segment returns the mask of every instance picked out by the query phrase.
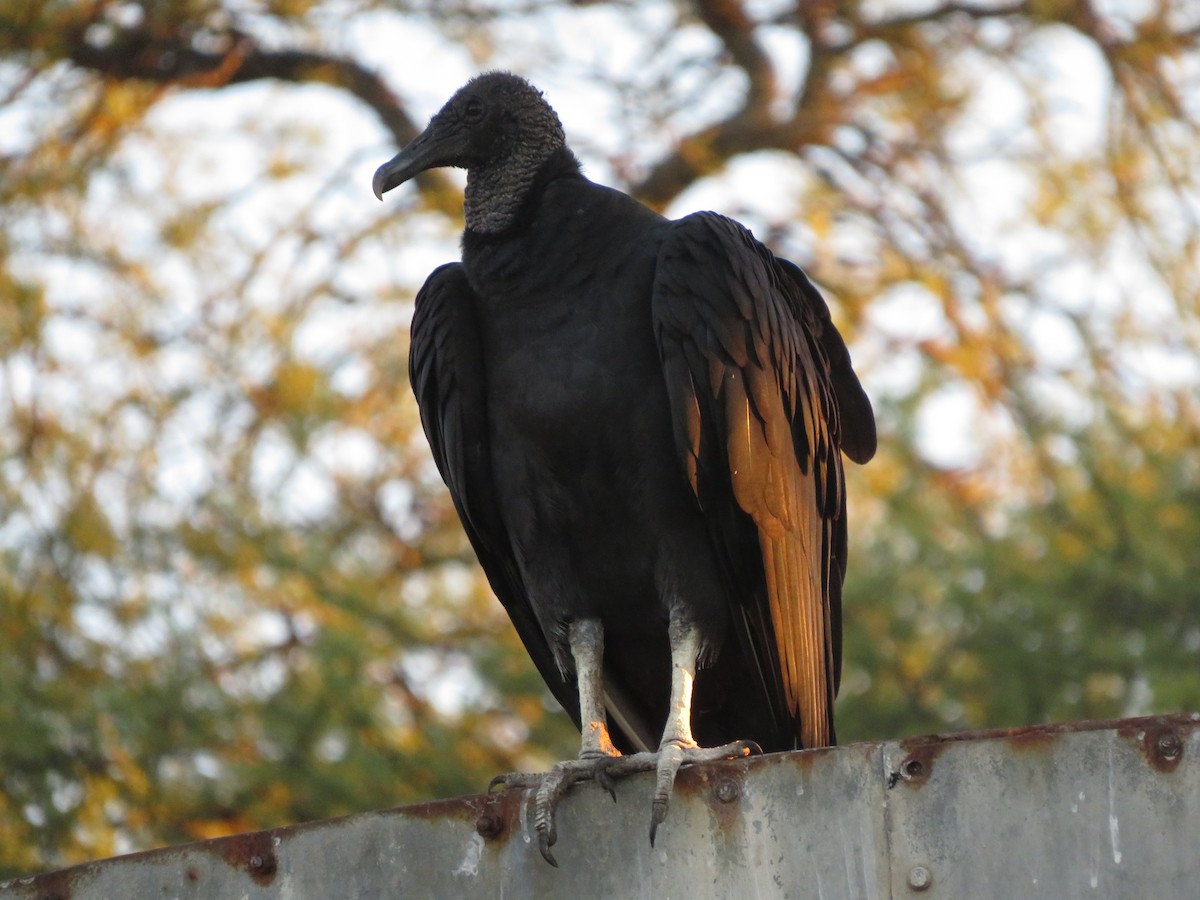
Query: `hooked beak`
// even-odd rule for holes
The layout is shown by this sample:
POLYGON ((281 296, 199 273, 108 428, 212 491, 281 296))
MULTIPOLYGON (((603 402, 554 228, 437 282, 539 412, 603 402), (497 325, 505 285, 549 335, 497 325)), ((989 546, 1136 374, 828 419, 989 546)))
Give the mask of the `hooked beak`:
POLYGON ((384 193, 411 179, 423 171, 436 167, 454 165, 455 135, 437 127, 437 119, 392 159, 378 168, 373 176, 372 185, 375 196, 381 200, 384 193))

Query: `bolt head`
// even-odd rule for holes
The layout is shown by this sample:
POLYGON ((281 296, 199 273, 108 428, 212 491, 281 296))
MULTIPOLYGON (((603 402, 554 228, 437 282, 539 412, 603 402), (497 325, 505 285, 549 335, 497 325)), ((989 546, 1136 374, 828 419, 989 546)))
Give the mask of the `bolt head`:
POLYGON ((715 794, 718 800, 723 803, 728 803, 732 802, 738 798, 740 791, 738 785, 733 781, 729 779, 723 779, 717 783, 715 790, 715 794))
POLYGON ((274 854, 253 854, 248 861, 249 867, 252 872, 263 874, 270 874, 276 871, 277 862, 274 854))
POLYGON ((908 883, 911 890, 916 891, 924 891, 932 884, 932 873, 928 868, 922 865, 916 865, 910 871, 908 877, 908 883))
POLYGON ((1182 743, 1178 735, 1174 732, 1166 732, 1158 736, 1157 743, 1157 750, 1160 755, 1168 759, 1173 759, 1179 755, 1182 749, 1182 743))
POLYGON ((493 839, 497 837, 502 833, 504 826, 504 820, 493 814, 485 813, 478 818, 476 822, 476 830, 478 834, 486 839, 493 839))

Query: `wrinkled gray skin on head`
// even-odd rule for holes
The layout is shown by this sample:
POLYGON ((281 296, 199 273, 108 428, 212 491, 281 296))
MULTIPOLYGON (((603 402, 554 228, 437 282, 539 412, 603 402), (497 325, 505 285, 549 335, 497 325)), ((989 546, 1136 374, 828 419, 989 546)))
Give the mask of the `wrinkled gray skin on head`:
POLYGON ((538 90, 517 75, 501 72, 491 72, 476 77, 459 89, 432 119, 426 130, 374 174, 373 186, 377 196, 428 169, 438 167, 459 167, 468 170, 465 205, 466 226, 480 233, 499 233, 510 227, 540 167, 556 151, 566 145, 560 120, 538 90))

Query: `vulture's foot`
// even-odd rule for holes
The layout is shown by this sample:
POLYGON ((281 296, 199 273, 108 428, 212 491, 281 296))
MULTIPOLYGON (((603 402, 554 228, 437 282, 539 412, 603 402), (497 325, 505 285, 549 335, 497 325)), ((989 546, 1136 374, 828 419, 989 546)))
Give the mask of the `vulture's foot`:
POLYGON ((660 747, 658 753, 640 753, 609 761, 606 772, 611 776, 622 776, 638 771, 655 770, 656 779, 649 834, 650 842, 653 847, 658 827, 666 818, 674 783, 678 770, 685 765, 744 757, 754 754, 761 754, 761 748, 753 741, 737 741, 716 747, 704 748, 694 743, 669 738, 660 747))
MULTIPOLYGON (((489 792, 498 787, 528 789, 536 789, 534 820, 540 852, 546 861, 557 868, 557 862, 550 849, 557 841, 555 816, 560 799, 571 786, 579 781, 594 780, 616 801, 614 784, 610 775, 625 774, 625 770, 613 771, 613 765, 625 758, 603 754, 558 762, 548 773, 514 773, 496 776, 489 785, 489 792)), ((631 773, 639 769, 628 769, 631 773)))
POLYGON ((489 793, 497 788, 536 789, 534 819, 540 852, 547 862, 558 867, 550 848, 557 842, 555 817, 559 801, 569 788, 578 781, 594 780, 616 801, 614 779, 645 771, 656 771, 656 779, 649 836, 653 847, 658 826, 665 821, 676 775, 681 766, 744 757, 763 752, 755 742, 743 740, 709 748, 668 739, 657 752, 644 752, 623 756, 597 755, 559 762, 547 773, 511 773, 494 777, 488 786, 489 793))

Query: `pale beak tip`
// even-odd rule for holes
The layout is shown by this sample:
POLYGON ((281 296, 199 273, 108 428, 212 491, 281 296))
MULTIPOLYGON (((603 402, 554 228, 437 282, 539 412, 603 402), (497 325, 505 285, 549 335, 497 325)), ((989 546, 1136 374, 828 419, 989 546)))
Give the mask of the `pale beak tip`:
POLYGON ((372 181, 372 189, 374 194, 378 200, 382 201, 385 186, 386 174, 382 171, 383 167, 374 174, 372 181))

